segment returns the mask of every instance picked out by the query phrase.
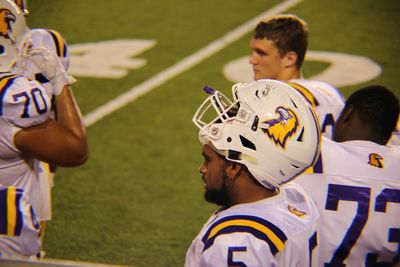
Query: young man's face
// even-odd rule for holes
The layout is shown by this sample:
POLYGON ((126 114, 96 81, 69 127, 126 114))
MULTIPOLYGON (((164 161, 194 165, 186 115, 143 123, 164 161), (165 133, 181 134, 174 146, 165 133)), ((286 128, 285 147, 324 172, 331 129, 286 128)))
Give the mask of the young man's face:
POLYGON ((202 178, 204 182, 205 193, 204 194, 206 201, 222 206, 228 205, 229 197, 226 186, 226 182, 227 178, 225 170, 228 162, 208 145, 203 145, 202 154, 204 159, 203 163, 199 166, 199 171, 202 175, 202 178))
POLYGON ((275 46, 273 41, 264 38, 262 39, 258 39, 252 38, 250 43, 250 47, 252 51, 250 57, 250 62, 253 66, 254 80, 265 79, 271 79, 282 80, 281 76, 284 68, 284 58, 280 55, 277 47, 275 46))

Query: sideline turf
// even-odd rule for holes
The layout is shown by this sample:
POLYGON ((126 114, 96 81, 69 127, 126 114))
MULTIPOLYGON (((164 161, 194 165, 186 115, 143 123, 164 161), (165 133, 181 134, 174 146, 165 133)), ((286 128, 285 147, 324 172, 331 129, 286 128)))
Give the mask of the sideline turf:
MULTIPOLYGON (((232 84, 222 76, 221 70, 224 64, 249 52, 249 35, 217 54, 89 128, 90 160, 83 167, 72 169, 58 169, 53 194, 54 212, 46 236, 45 247, 48 257, 139 266, 182 266, 187 247, 216 206, 204 203, 202 184, 197 168, 201 161, 200 148, 197 139, 197 132, 191 121, 191 117, 204 97, 201 89, 206 83, 228 93, 232 84)), ((119 80, 76 77, 80 81, 73 87, 84 114, 93 109, 191 54, 222 35, 274 5, 277 1, 212 0, 194 1, 175 0, 167 1, 95 0, 70 0, 66 1, 36 0, 28 2, 32 14, 29 20, 30 27, 48 27, 60 31, 70 44, 125 38, 157 39, 157 46, 139 56, 148 59, 148 65, 119 80)), ((383 66, 383 75, 367 84, 379 83, 396 89, 396 93, 400 96, 400 78, 398 74, 400 47, 400 37, 397 30, 400 2, 393 0, 378 1, 368 0, 334 1, 322 0, 306 0, 290 11, 308 21, 311 33, 310 49, 342 52, 368 56, 383 66)), ((308 63, 305 67, 305 75, 312 75, 327 66, 321 63, 308 63)), ((361 85, 341 88, 346 96, 361 85)))

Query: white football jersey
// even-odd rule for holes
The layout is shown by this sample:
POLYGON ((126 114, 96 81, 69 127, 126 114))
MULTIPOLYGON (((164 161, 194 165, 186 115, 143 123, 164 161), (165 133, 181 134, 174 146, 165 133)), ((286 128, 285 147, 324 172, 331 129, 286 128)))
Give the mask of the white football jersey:
MULTIPOLYGON (((55 52, 61 61, 65 69, 68 70, 70 61, 69 57, 67 44, 62 36, 56 31, 48 29, 30 29, 29 36, 31 39, 32 49, 45 46, 49 48, 51 51, 55 52)), ((35 211, 40 219, 40 221, 44 220, 47 221, 51 219, 51 196, 50 192, 53 182, 52 183, 54 174, 49 171, 48 163, 39 162, 35 162, 35 165, 38 165, 38 171, 37 175, 39 176, 40 190, 41 202, 35 211)), ((54 110, 53 106, 55 101, 52 87, 49 81, 32 62, 29 62, 24 68, 23 75, 29 78, 39 81, 46 90, 49 97, 51 97, 52 102, 51 111, 50 117, 55 118, 54 110)))
POLYGON ((286 185, 280 189, 280 193, 276 196, 251 203, 236 205, 224 210, 220 210, 213 214, 193 241, 186 255, 185 267, 240 266, 286 266, 297 267, 309 266, 309 260, 314 245, 315 229, 318 213, 315 206, 297 185, 286 185))
POLYGON ((319 120, 322 135, 332 139, 333 129, 334 125, 338 118, 345 104, 344 98, 340 91, 334 87, 324 82, 298 79, 294 79, 287 82, 292 86, 298 90, 309 102, 313 106, 319 120))
POLYGON ((29 203, 29 199, 22 189, 0 185, 0 259, 4 258, 27 259, 31 256, 35 255, 40 251, 39 224, 35 217, 34 211, 29 203))
POLYGON ((389 147, 366 141, 350 141, 339 143, 323 138, 321 149, 321 157, 314 167, 316 174, 303 174, 294 181, 300 184, 311 194, 317 205, 321 216, 318 227, 318 248, 320 257, 318 266, 399 266, 400 236, 400 147, 389 147))
MULTIPOLYGON (((22 129, 40 124, 47 120, 49 116, 51 107, 51 101, 45 90, 37 81, 29 80, 25 77, 10 73, 0 73, 0 174, 0 184, 22 188, 30 198, 32 205, 36 212, 39 206, 40 196, 37 192, 40 191, 39 180, 37 175, 39 162, 33 158, 23 155, 14 144, 14 135, 22 129)), ((40 220, 40 213, 36 216, 40 220)))

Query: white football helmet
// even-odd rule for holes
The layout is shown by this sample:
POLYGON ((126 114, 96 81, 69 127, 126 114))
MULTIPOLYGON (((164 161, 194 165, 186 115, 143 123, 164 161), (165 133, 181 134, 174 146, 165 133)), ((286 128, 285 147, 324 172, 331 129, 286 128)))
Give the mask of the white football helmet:
POLYGON ((29 11, 27 5, 27 0, 13 0, 14 3, 19 7, 22 12, 23 12, 24 16, 28 16, 29 15, 29 11))
POLYGON ((318 120, 311 107, 301 94, 287 84, 276 80, 260 80, 250 83, 236 84, 232 87, 233 93, 233 102, 219 92, 207 87, 206 91, 211 94, 198 109, 193 118, 194 124, 200 129, 199 134, 200 142, 211 146, 228 160, 240 163, 246 166, 252 175, 265 187, 274 189, 291 180, 314 164, 319 153, 320 141, 321 137, 318 120))
POLYGON ((23 13, 13 1, 7 0, 0 0, 0 44, 3 46, 7 46, 11 42, 12 44, 19 53, 24 53, 27 49, 30 43, 29 32, 23 13))

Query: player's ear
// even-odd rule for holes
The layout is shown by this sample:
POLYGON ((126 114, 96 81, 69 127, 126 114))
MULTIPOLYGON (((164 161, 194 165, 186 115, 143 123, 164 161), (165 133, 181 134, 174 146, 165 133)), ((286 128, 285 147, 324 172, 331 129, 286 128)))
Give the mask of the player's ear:
POLYGON ((284 63, 285 67, 292 67, 296 65, 297 60, 298 56, 296 52, 292 51, 290 51, 286 53, 284 57, 284 63))
POLYGON ((352 106, 346 106, 342 111, 334 126, 333 135, 332 137, 334 141, 339 142, 343 142, 347 140, 348 140, 349 132, 352 132, 355 128, 351 126, 354 122, 351 121, 354 119, 355 111, 352 106))
POLYGON ((344 125, 346 125, 350 122, 352 118, 355 114, 355 111, 352 106, 348 106, 350 107, 347 107, 343 110, 341 116, 340 114, 341 119, 341 123, 344 125))
POLYGON ((228 162, 227 166, 226 167, 226 173, 229 178, 234 178, 238 177, 240 173, 242 170, 243 166, 241 164, 234 162, 228 162))

